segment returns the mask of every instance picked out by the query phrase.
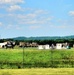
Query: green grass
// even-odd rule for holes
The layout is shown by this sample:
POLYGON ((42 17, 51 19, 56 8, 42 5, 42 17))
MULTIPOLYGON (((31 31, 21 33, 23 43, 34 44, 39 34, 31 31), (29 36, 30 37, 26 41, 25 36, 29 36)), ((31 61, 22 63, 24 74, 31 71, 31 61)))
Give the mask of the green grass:
POLYGON ((1 69, 0 71, 0 75, 74 75, 74 69, 72 68, 56 68, 58 69, 54 68, 33 68, 29 69, 3 69, 5 70, 1 69))
MULTIPOLYGON (((42 67, 46 68, 51 67, 57 67, 55 68, 62 67, 66 67, 70 68, 74 67, 74 49, 72 48, 73 49, 63 50, 39 50, 36 48, 24 48, 24 68, 38 67, 42 67)), ((0 68, 5 68, 3 69, 8 68, 8 69, 11 68, 22 68, 23 66, 23 49, 21 48, 17 48, 13 49, 0 49, 0 68)))

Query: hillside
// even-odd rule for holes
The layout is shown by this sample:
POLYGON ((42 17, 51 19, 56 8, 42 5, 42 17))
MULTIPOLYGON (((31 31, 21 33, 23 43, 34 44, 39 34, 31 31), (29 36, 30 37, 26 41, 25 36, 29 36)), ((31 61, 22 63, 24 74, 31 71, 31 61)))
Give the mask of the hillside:
POLYGON ((74 35, 72 36, 62 36, 64 37, 56 36, 52 36, 54 37, 47 36, 45 37, 46 36, 40 37, 16 37, 11 39, 18 40, 50 40, 63 39, 74 39, 74 35))

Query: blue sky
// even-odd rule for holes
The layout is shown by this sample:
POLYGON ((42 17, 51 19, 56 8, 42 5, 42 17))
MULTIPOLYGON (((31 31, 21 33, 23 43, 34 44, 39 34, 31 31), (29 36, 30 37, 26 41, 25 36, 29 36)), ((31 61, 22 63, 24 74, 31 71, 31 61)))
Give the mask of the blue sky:
POLYGON ((10 38, 14 37, 23 36, 29 37, 33 36, 37 37, 35 36, 61 36, 74 35, 74 0, 0 0, 0 38, 10 38))

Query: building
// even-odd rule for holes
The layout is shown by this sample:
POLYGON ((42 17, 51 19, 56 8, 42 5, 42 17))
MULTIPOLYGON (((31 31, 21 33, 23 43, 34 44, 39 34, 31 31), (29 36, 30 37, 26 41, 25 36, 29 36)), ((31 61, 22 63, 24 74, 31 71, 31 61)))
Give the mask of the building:
POLYGON ((57 43, 56 45, 56 49, 69 49, 70 48, 68 43, 57 43))
POLYGON ((47 45, 38 45, 38 49, 50 49, 50 47, 47 43, 47 45))
POLYGON ((8 42, 3 42, 5 43, 0 43, 0 48, 4 48, 7 43, 8 42))

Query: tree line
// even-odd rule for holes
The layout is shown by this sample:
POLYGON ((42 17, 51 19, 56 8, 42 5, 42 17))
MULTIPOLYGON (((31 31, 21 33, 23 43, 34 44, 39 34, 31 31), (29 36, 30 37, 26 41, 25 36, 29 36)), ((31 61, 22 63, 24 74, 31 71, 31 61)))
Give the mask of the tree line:
POLYGON ((74 41, 74 39, 56 39, 52 40, 54 39, 50 40, 51 39, 47 40, 48 39, 42 40, 20 40, 8 39, 0 39, 0 43, 8 41, 12 41, 16 42, 16 45, 19 45, 20 42, 26 42, 30 43, 35 42, 40 45, 44 45, 47 44, 52 45, 52 44, 56 45, 56 43, 69 43, 71 47, 72 45, 73 47, 74 41))

